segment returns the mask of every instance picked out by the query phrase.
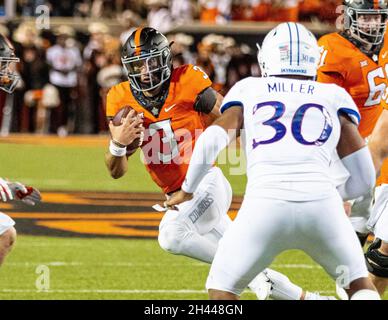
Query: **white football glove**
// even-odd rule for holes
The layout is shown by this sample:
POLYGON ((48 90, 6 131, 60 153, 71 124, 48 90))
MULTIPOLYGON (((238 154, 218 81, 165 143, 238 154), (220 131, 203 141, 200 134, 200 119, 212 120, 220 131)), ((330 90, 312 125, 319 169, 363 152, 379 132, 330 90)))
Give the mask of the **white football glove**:
POLYGON ((1 200, 4 202, 10 201, 14 199, 13 194, 9 186, 7 181, 1 178, 0 179, 0 190, 1 200))
POLYGON ((41 197, 40 192, 36 189, 32 187, 26 186, 18 182, 11 182, 0 178, 0 184, 3 190, 1 194, 3 201, 14 200, 19 200, 29 205, 34 205, 41 201, 41 197), (6 197, 3 197, 3 193, 4 195, 6 197))

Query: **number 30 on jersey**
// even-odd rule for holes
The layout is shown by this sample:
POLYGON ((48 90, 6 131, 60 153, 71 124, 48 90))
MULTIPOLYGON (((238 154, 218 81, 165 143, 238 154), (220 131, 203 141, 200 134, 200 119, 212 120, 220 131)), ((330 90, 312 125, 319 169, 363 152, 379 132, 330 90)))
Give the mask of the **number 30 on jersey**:
MULTIPOLYGON (((316 104, 304 104, 297 109, 293 117, 291 124, 291 131, 294 138, 300 144, 308 146, 309 145, 322 146, 329 138, 333 129, 332 119, 327 111, 322 105, 316 104), (318 139, 314 141, 308 141, 303 137, 302 130, 302 125, 306 112, 312 108, 318 109, 322 113, 324 124, 323 129, 318 139)), ((287 128, 280 120, 286 111, 286 107, 284 103, 276 101, 271 101, 263 103, 255 105, 253 112, 254 116, 258 110, 264 107, 273 107, 275 112, 273 117, 266 121, 262 122, 263 125, 272 127, 276 132, 272 139, 261 141, 254 139, 253 140, 252 148, 254 149, 261 145, 274 143, 283 139, 287 132, 287 128)))

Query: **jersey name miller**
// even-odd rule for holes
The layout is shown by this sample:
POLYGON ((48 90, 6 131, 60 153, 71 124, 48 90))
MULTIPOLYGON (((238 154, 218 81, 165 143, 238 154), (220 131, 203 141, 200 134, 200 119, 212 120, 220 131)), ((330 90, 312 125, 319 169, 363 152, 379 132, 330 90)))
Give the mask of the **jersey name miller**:
POLYGON ((295 93, 308 94, 313 95, 314 93, 315 86, 313 85, 307 85, 304 83, 296 84, 298 83, 292 83, 288 84, 283 82, 279 82, 277 83, 268 83, 268 91, 269 93, 276 92, 291 93, 295 93))

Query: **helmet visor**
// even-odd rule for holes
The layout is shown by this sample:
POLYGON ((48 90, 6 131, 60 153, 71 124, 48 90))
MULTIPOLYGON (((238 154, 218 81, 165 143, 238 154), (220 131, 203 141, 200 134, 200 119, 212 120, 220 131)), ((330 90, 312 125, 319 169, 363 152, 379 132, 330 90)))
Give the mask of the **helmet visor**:
POLYGON ((131 82, 135 89, 141 91, 149 91, 155 89, 168 79, 169 75, 169 66, 168 61, 170 58, 170 52, 169 48, 164 50, 155 52, 156 53, 145 54, 125 59, 122 60, 123 64, 127 71, 131 82))
POLYGON ((371 45, 378 45, 382 43, 384 39, 384 35, 386 30, 386 25, 388 17, 388 9, 374 10, 370 10, 350 9, 351 12, 350 17, 350 29, 352 33, 355 37, 363 42, 367 43, 371 45))

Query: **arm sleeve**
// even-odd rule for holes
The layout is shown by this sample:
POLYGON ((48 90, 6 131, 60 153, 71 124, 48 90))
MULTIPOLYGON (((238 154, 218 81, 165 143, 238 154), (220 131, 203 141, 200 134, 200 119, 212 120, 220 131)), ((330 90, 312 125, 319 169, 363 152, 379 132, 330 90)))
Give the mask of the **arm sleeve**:
POLYGON ((209 87, 204 90, 198 95, 194 105, 194 109, 198 112, 204 113, 207 114, 211 113, 217 100, 217 94, 216 92, 213 88, 209 87))
POLYGON ((342 162, 350 174, 350 176, 345 183, 337 187, 337 189, 344 201, 355 199, 368 193, 374 187, 376 179, 376 174, 373 162, 371 155, 367 146, 343 158, 342 162))
POLYGON ((221 151, 230 143, 230 139, 226 131, 221 127, 216 125, 212 125, 205 130, 200 136, 197 141, 191 158, 186 178, 182 186, 182 190, 188 193, 194 193, 200 183, 204 177, 212 167, 221 151))
POLYGON ((185 99, 195 102, 200 94, 206 89, 212 86, 212 82, 207 74, 200 68, 196 66, 190 65, 186 65, 180 72, 181 93, 185 96, 185 99))

